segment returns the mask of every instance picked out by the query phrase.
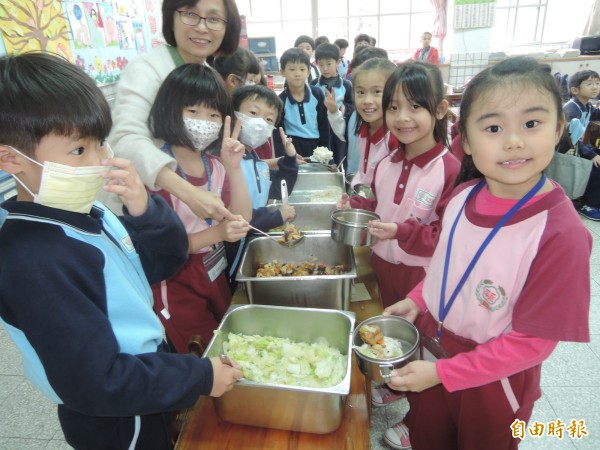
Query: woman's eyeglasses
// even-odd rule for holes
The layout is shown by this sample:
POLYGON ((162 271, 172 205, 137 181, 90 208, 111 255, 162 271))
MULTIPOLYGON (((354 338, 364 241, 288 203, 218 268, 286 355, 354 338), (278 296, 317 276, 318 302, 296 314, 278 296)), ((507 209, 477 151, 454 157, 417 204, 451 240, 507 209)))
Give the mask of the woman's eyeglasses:
POLYGON ((203 19, 207 28, 214 31, 221 31, 226 28, 227 21, 215 16, 203 17, 197 14, 190 11, 180 10, 175 11, 179 13, 179 17, 181 22, 186 25, 191 26, 197 26, 203 19))

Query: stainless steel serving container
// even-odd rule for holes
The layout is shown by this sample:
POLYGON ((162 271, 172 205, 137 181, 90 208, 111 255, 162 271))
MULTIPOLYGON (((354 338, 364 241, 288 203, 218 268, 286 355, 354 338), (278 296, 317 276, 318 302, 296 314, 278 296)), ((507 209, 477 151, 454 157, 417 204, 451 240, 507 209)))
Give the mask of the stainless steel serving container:
POLYGON ((250 304, 255 304, 332 309, 348 309, 350 298, 352 280, 357 277, 356 265, 352 248, 333 241, 328 234, 306 234, 302 242, 291 248, 283 246, 266 237, 256 237, 250 241, 244 253, 235 279, 244 286, 250 304), (264 264, 274 260, 283 263, 293 263, 297 264, 307 261, 327 264, 331 266, 343 264, 346 270, 342 275, 329 275, 286 277, 255 277, 260 264, 264 264))
POLYGON ((298 173, 315 173, 332 172, 331 168, 327 165, 319 163, 308 163, 306 164, 300 164, 298 167, 298 173))
POLYGON ((375 213, 370 211, 359 209, 341 209, 333 212, 331 216, 331 238, 335 241, 350 246, 368 246, 375 242, 375 237, 368 232, 367 225, 370 220, 378 220, 381 218, 375 213))
MULTIPOLYGON (((297 229, 301 231, 305 234, 319 234, 329 233, 331 228, 331 214, 336 208, 336 203, 298 203, 293 205, 296 211, 296 218, 293 222, 297 229)), ((280 205, 268 205, 267 209, 272 212, 278 209, 280 205)), ((283 231, 276 231, 270 230, 268 234, 283 234, 283 231)))
POLYGON ((344 174, 337 172, 309 172, 303 173, 299 172, 296 182, 292 191, 289 196, 289 203, 294 205, 298 203, 331 203, 335 204, 340 200, 342 195, 345 191, 345 185, 344 174))
POLYGON ((353 312, 302 308, 294 308, 259 305, 232 305, 219 325, 218 330, 204 353, 205 357, 215 357, 223 353, 223 343, 227 340, 228 332, 290 338, 298 342, 313 342, 320 337, 324 337, 332 347, 339 349, 342 354, 347 356, 347 367, 345 377, 338 385, 327 388, 311 388, 259 383, 244 379, 237 382, 233 389, 222 396, 214 399, 216 412, 224 421, 246 425, 321 434, 333 432, 340 426, 346 397, 350 393, 351 373, 351 345, 355 316, 353 312))
POLYGON ((362 353, 356 348, 354 348, 357 358, 358 367, 365 376, 379 383, 386 383, 390 381, 390 372, 394 369, 400 368, 412 361, 418 359, 417 351, 419 347, 420 337, 418 330, 413 324, 405 319, 395 316, 376 316, 365 320, 357 326, 353 333, 353 346, 360 347, 363 343, 359 333, 360 327, 364 325, 378 325, 381 329, 384 336, 399 339, 402 344, 403 355, 397 357, 388 359, 382 359, 372 358, 362 353))

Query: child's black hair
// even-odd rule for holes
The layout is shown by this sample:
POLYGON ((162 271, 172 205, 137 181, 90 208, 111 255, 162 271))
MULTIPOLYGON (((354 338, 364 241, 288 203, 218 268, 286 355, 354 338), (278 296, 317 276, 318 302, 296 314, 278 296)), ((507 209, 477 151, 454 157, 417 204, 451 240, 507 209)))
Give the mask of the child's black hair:
POLYGON ((314 49, 316 50, 319 46, 325 43, 329 43, 330 42, 328 37, 326 36, 317 36, 319 37, 315 38, 315 45, 314 49))
POLYGON ((315 42, 313 38, 307 35, 300 35, 296 40, 294 44, 294 47, 298 47, 301 43, 308 43, 314 51, 315 47, 315 42))
MULTIPOLYGON (((373 71, 381 72, 387 80, 396 69, 397 66, 387 58, 370 58, 353 71, 353 88, 357 87, 356 81, 359 75, 364 72, 373 71)), ((361 116, 357 113, 356 125, 353 133, 357 135, 364 122, 361 116)), ((356 98, 356 93, 353 91, 354 98, 356 98)), ((385 114, 385 109, 383 109, 383 110, 385 114)))
POLYGON ((226 80, 229 75, 232 74, 242 79, 245 79, 248 73, 256 74, 260 73, 260 63, 255 55, 249 50, 239 47, 233 54, 220 56, 216 57, 213 62, 214 69, 222 76, 223 80, 226 80))
POLYGON ((574 87, 579 88, 583 82, 589 79, 600 79, 598 72, 591 70, 584 70, 575 73, 569 77, 569 89, 574 87))
POLYGON ((340 57, 340 49, 336 45, 328 43, 324 43, 320 45, 315 49, 315 59, 318 63, 318 61, 324 59, 332 59, 337 62, 340 57))
POLYGON ((59 56, 48 53, 35 52, 0 58, 0 144, 13 146, 28 156, 32 156, 41 139, 50 134, 61 136, 77 136, 81 138, 94 138, 102 141, 108 136, 112 123, 109 106, 103 94, 91 78, 78 67, 59 56))
MULTIPOLYGON (((464 142, 468 141, 467 125, 475 102, 486 102, 488 98, 488 93, 504 88, 517 93, 522 90, 527 89, 536 90, 541 93, 549 93, 555 105, 558 123, 562 123, 564 119, 560 92, 554 77, 551 73, 551 68, 548 64, 542 63, 531 57, 525 56, 519 56, 506 59, 478 73, 468 84, 461 98, 460 115, 458 126, 460 136, 464 147, 464 142)), ((456 185, 469 180, 484 177, 475 166, 470 155, 465 154, 462 159, 461 170, 456 180, 456 185)))
POLYGON ((354 39, 354 44, 355 48, 357 44, 359 41, 364 41, 369 42, 369 45, 371 45, 372 40, 370 36, 369 35, 364 33, 359 33, 354 39))
MULTIPOLYGON (((194 145, 186 129, 183 119, 183 109, 190 106, 201 105, 219 111, 224 121, 225 117, 229 116, 233 118, 231 100, 226 87, 220 75, 213 69, 207 66, 198 64, 185 64, 173 70, 165 79, 159 89, 149 115, 148 124, 154 138, 163 140, 172 145, 183 146, 194 150, 194 145)), ((218 138, 215 142, 220 142, 223 134, 223 127, 218 138)), ((214 149, 214 143, 207 150, 214 149)))
POLYGON ((311 66, 310 64, 310 60, 308 56, 302 51, 296 48, 290 48, 283 53, 280 59, 280 64, 281 70, 285 70, 286 65, 289 63, 301 63, 306 65, 309 71, 311 66))
POLYGON ((339 50, 344 49, 349 47, 349 43, 346 39, 340 38, 339 38, 334 41, 334 44, 340 48, 341 49, 339 50))
POLYGON ((448 147, 448 143, 447 114, 441 119, 437 119, 436 115, 438 106, 445 98, 445 90, 442 76, 440 70, 435 66, 431 64, 418 61, 409 61, 399 64, 397 68, 388 79, 385 86, 382 99, 382 106, 385 115, 391 102, 397 87, 400 85, 405 97, 416 104, 424 108, 434 117, 436 117, 433 134, 435 142, 442 142, 448 147))
POLYGON ((232 102, 234 111, 238 111, 242 103, 247 99, 253 99, 251 100, 259 99, 263 100, 267 105, 277 109, 277 119, 275 122, 277 123, 283 110, 283 103, 276 93, 272 90, 262 85, 244 85, 246 86, 241 86, 235 89, 232 94, 232 102))
POLYGON ((364 46, 360 46, 355 50, 351 64, 353 72, 363 63, 369 59, 374 58, 379 58, 390 59, 386 50, 378 47, 364 46))

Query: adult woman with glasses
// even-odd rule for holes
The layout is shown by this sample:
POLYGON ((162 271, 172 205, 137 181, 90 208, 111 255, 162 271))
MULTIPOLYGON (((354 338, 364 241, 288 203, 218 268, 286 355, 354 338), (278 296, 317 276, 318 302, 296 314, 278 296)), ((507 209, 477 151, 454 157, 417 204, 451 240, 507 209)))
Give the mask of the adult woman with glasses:
MULTIPOLYGON (((117 87, 116 101, 113 107, 113 119, 114 125, 109 138, 116 155, 132 161, 146 186, 154 190, 162 188, 188 205, 199 217, 220 220, 230 215, 220 198, 209 192, 195 188, 175 172, 177 165, 175 159, 160 150, 161 143, 153 142, 148 126, 149 113, 156 94, 163 81, 174 68, 186 63, 205 64, 207 59, 214 56, 232 54, 238 47, 241 24, 239 13, 234 0, 164 0, 162 5, 163 25, 162 30, 166 45, 157 47, 133 60, 123 72, 117 87)), ((103 199, 117 213, 122 212, 117 196, 103 199)))

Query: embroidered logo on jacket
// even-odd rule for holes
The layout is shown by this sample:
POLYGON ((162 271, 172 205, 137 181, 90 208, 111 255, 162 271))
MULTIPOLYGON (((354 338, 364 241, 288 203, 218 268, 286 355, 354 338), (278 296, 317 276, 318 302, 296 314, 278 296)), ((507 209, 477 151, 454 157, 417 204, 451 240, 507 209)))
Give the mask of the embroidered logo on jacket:
POLYGON ((131 239, 129 235, 127 235, 121 239, 121 243, 126 250, 126 251, 130 253, 134 251, 134 246, 131 239))
POLYGON ((481 280, 476 289, 476 297, 480 305, 492 312, 496 311, 503 307, 507 302, 507 297, 503 288, 495 285, 491 280, 481 280))
POLYGON ((415 198, 416 202, 420 203, 424 207, 429 209, 432 208, 434 202, 436 198, 436 196, 428 192, 421 188, 419 188, 416 193, 415 198))

